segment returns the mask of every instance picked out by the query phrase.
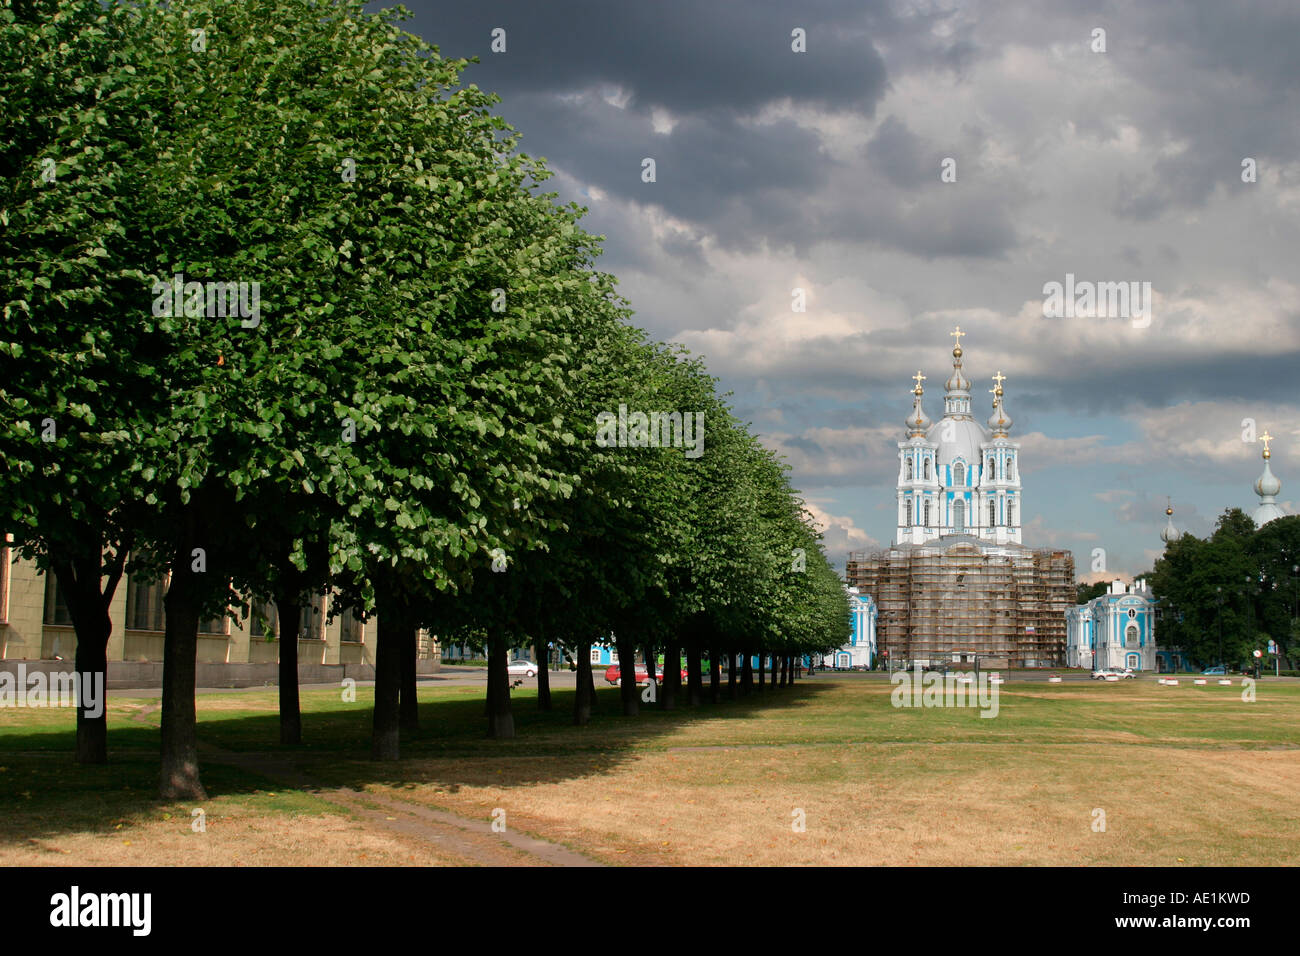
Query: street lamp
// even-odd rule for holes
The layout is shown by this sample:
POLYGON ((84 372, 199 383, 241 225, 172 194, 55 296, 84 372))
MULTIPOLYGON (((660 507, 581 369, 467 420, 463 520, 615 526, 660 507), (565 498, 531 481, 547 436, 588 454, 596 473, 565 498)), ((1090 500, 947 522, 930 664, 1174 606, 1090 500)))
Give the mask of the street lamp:
POLYGON ((1216 598, 1217 610, 1216 616, 1218 624, 1218 642, 1219 646, 1218 661, 1218 666, 1222 666, 1222 626, 1221 615, 1224 599, 1221 586, 1216 586, 1217 600, 1216 598))

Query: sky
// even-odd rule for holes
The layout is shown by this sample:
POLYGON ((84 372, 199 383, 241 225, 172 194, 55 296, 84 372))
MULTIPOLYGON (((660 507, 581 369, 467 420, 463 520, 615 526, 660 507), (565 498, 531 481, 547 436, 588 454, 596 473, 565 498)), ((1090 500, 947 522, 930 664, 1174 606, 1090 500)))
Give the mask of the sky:
POLYGON ((615 275, 640 327, 703 356, 742 419, 792 466, 792 478, 824 532, 827 555, 841 570, 848 552, 886 547, 894 535, 897 454, 917 369, 928 377, 924 409, 938 420, 958 323, 978 419, 991 411, 990 376, 1001 370, 1012 437, 1020 441, 1025 545, 1072 549, 1080 578, 1128 577, 1147 570, 1160 552, 1167 496, 1178 528, 1204 536, 1227 506, 1253 510, 1265 430, 1287 514, 1300 503, 1300 55, 1300 6, 1289 0, 1114 3, 810 2, 408 0, 406 27, 454 57, 479 57, 462 78, 501 96, 496 111, 521 133, 520 150, 547 159, 559 198, 587 206, 586 229, 606 237, 599 267, 615 275), (1150 315, 1045 315, 1045 285, 1075 281, 1150 283, 1150 315), (794 289, 804 289, 806 311, 792 311, 794 289), (645 158, 655 160, 655 182, 642 181, 645 158), (493 30, 504 30, 504 52, 493 52, 493 30))

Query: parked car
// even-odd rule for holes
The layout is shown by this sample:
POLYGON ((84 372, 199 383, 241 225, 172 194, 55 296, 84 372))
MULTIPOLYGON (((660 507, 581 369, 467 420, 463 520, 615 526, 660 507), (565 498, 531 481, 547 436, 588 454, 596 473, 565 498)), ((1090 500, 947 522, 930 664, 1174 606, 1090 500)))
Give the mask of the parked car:
POLYGON ((1093 671, 1091 675, 1093 680, 1105 680, 1112 679, 1116 680, 1125 679, 1134 679, 1136 675, 1131 669, 1127 668, 1122 669, 1110 668, 1093 671))
POLYGON ((525 659, 517 659, 508 663, 508 674, 511 676, 522 676, 530 678, 535 677, 540 666, 536 663, 525 659))
MULTIPOLYGON (((612 685, 619 685, 621 681, 621 673, 620 666, 616 664, 610 666, 605 673, 605 680, 612 685)), ((637 664, 635 668, 636 681, 638 685, 648 685, 650 681, 648 669, 644 664, 637 664)), ((683 684, 687 682, 688 671, 684 667, 680 671, 683 684)), ((663 671, 656 669, 656 683, 662 683, 663 677, 663 671)))
POLYGON ((1226 676, 1226 667, 1221 665, 1205 669, 1201 672, 1203 676, 1226 676))
MULTIPOLYGON (((605 680, 612 685, 617 685, 621 684, 621 670, 620 665, 616 664, 610 666, 605 673, 605 680)), ((635 668, 635 678, 638 685, 649 685, 649 676, 647 668, 642 664, 638 664, 635 668)))

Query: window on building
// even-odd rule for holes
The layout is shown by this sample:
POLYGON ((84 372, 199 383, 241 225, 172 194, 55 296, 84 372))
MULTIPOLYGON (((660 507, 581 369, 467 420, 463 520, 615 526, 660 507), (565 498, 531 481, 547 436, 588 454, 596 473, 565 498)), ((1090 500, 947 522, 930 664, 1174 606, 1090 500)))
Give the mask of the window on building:
POLYGON ((341 642, 358 643, 363 643, 364 631, 363 623, 352 607, 347 607, 340 616, 340 638, 341 642))
POLYGON ((261 605, 255 605, 251 610, 249 622, 249 632, 251 637, 258 638, 274 637, 276 633, 276 611, 274 603, 267 602, 261 605))
POLYGON ((45 573, 44 624, 53 625, 72 626, 72 620, 62 587, 58 582, 57 575, 50 571, 45 573))
POLYGON ((997 525, 996 514, 996 499, 990 499, 988 503, 988 521, 989 527, 993 527, 997 525))
POLYGON ((127 593, 126 628, 137 630, 160 631, 164 630, 164 606, 165 584, 160 580, 147 580, 132 574, 128 579, 127 593))
POLYGON ((1014 500, 1009 499, 1007 505, 1007 525, 1015 527, 1015 505, 1014 500))
POLYGON ((593 664, 599 664, 601 660, 601 653, 600 649, 596 647, 592 647, 590 651, 590 662, 593 664))
POLYGON ((323 640, 324 622, 322 596, 313 594, 309 603, 304 604, 300 611, 300 622, 299 639, 304 640, 323 640))
POLYGON ((931 503, 927 500, 924 504, 924 527, 931 527, 931 503))
POLYGON ((911 498, 909 497, 906 501, 905 505, 906 515, 906 519, 905 524, 910 527, 913 523, 913 507, 911 498))
POLYGON ((1131 625, 1126 629, 1125 642, 1126 647, 1138 647, 1138 629, 1135 625, 1131 625))
POLYGON ((963 464, 958 463, 953 466, 953 484, 957 486, 963 486, 965 483, 965 468, 963 464))
POLYGON ((906 459, 905 466, 905 476, 906 480, 912 480, 913 476, 913 463, 910 456, 906 459))
POLYGON ((953 511, 953 525, 955 533, 965 533, 965 500, 959 499, 954 502, 953 511))
POLYGON ((923 464, 924 473, 923 476, 925 480, 930 480, 930 461, 928 457, 924 459, 923 464))

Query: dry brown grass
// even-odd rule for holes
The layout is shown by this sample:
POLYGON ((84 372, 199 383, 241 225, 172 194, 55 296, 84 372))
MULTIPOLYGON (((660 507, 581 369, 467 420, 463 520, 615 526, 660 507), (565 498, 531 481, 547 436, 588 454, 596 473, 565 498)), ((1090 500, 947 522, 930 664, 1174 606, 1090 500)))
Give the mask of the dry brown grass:
POLYGON ((206 832, 193 833, 188 809, 177 808, 169 820, 160 813, 153 819, 135 820, 112 832, 73 832, 0 844, 0 866, 267 866, 446 865, 471 862, 449 854, 440 854, 423 841, 409 840, 341 814, 288 815, 236 806, 222 808, 219 804, 207 806, 206 832))

